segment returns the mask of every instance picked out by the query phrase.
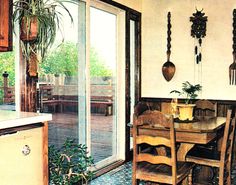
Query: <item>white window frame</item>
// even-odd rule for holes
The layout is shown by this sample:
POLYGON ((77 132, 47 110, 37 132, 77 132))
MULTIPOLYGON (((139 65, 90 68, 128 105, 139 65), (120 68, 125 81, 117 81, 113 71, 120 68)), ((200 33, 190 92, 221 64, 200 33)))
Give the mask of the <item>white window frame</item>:
MULTIPOLYGON (((100 168, 113 162, 120 160, 125 160, 125 141, 126 143, 125 134, 125 88, 121 84, 125 85, 125 11, 104 3, 100 1, 96 0, 88 0, 86 6, 86 80, 86 92, 89 92, 90 92, 89 68, 89 64, 90 36, 90 21, 89 23, 90 17, 90 6, 111 13, 115 14, 117 17, 117 41, 116 39, 117 45, 117 67, 116 65, 117 72, 116 74, 120 76, 116 78, 117 92, 116 96, 118 101, 116 102, 117 106, 117 124, 116 133, 117 137, 115 138, 117 147, 116 150, 117 151, 116 155, 103 160, 96 164, 96 168, 100 168)), ((91 129, 90 122, 90 100, 89 98, 91 94, 87 93, 86 99, 87 115, 87 125, 86 134, 87 140, 86 142, 87 146, 91 146, 91 142, 90 129, 91 129)))

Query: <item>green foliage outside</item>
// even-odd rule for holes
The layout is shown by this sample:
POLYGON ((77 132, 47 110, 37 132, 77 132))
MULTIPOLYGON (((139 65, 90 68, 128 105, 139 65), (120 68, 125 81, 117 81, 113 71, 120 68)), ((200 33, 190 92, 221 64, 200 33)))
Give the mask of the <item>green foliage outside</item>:
MULTIPOLYGON (((2 75, 5 71, 9 74, 8 79, 9 86, 14 86, 15 84, 15 62, 14 64, 15 58, 15 53, 13 52, 4 52, 0 53, 0 76, 1 74, 0 81, 0 87, 3 87, 3 79, 2 75)), ((3 89, 0 89, 0 104, 4 103, 3 102, 3 89)))
MULTIPOLYGON (((64 74, 67 76, 77 76, 78 72, 78 47, 75 43, 69 42, 65 42, 50 52, 43 62, 40 65, 41 74, 64 74)), ((100 76, 102 77, 107 76, 111 76, 112 75, 112 71, 105 64, 104 60, 100 57, 95 49, 96 48, 91 48, 90 53, 90 73, 91 77, 96 77, 100 76)))
POLYGON ((95 48, 91 48, 90 51, 90 76, 93 77, 101 77, 112 76, 112 70, 110 69, 106 66, 104 61, 103 60, 98 54, 95 48))
POLYGON ((77 62, 78 64, 78 48, 76 44, 69 42, 65 42, 50 52, 49 53, 45 59, 40 65, 40 69, 42 74, 64 74, 67 76, 75 76, 77 75, 78 67, 77 62))
MULTIPOLYGON (((70 42, 65 42, 50 52, 43 62, 39 64, 40 71, 40 75, 45 74, 64 74, 67 76, 78 76, 78 48, 77 44, 70 42)), ((9 86, 14 86, 15 82, 15 52, 2 52, 0 55, 0 87, 4 86, 3 85, 3 79, 2 75, 6 70, 9 75, 8 78, 9 86)), ((110 77, 112 74, 112 70, 107 67, 103 59, 98 54, 95 48, 91 48, 90 53, 90 73, 91 77, 110 77)), ((0 88, 0 103, 4 102, 3 101, 3 92, 0 88)))

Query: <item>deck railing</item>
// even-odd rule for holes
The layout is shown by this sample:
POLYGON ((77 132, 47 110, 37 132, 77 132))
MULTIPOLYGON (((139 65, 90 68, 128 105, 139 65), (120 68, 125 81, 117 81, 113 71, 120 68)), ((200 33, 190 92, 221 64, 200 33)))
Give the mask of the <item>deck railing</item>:
MULTIPOLYGON (((63 111, 63 107, 69 105, 73 105, 78 106, 78 85, 61 84, 59 76, 55 78, 53 83, 39 83, 38 88, 38 102, 39 108, 42 112, 45 106, 55 106, 53 107, 59 106, 61 111, 63 111)), ((91 108, 94 110, 92 111, 99 112, 101 108, 105 115, 112 114, 112 110, 114 97, 114 90, 113 86, 109 81, 107 82, 103 80, 103 84, 98 79, 95 84, 91 84, 90 92, 91 98, 91 108)), ((3 85, 4 86, 0 87, 3 91, 3 104, 10 104, 15 103, 15 86, 9 86, 8 79, 9 75, 6 71, 2 74, 3 78, 3 85)))

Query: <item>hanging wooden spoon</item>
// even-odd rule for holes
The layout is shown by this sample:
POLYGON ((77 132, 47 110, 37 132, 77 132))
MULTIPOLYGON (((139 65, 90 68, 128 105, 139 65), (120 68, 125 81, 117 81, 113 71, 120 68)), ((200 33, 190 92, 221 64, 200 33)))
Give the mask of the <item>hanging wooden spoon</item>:
POLYGON ((167 31, 167 62, 164 63, 162 67, 162 73, 164 77, 167 81, 170 81, 173 77, 175 73, 176 67, 175 69, 175 65, 170 61, 171 49, 170 51, 171 45, 171 36, 170 38, 171 32, 171 20, 170 22, 171 17, 171 13, 169 12, 168 11, 167 20, 168 18, 167 31))

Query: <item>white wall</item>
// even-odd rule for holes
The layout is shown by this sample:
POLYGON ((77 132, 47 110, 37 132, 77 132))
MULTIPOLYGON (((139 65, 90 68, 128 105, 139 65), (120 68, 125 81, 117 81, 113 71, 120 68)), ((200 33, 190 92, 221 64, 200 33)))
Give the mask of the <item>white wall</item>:
POLYGON ((141 0, 113 0, 128 7, 138 11, 141 11, 141 0))
POLYGON ((192 83, 201 83, 203 87, 202 93, 201 93, 198 98, 217 99, 225 99, 236 100, 236 86, 229 86, 229 65, 233 62, 232 55, 232 12, 235 7, 236 9, 236 0, 142 0, 142 97, 174 97, 168 93, 174 89, 181 89, 182 82, 189 81, 192 83), (195 11, 196 6, 200 10, 203 8, 208 17, 206 37, 203 39, 202 50, 203 59, 202 64, 202 75, 198 75, 202 78, 202 83, 196 72, 195 76, 193 71, 198 71, 194 62, 194 39, 190 36, 191 24, 189 19, 195 11), (175 75, 171 81, 167 83, 162 74, 162 66, 166 61, 167 15, 170 10, 172 17, 171 21, 172 25, 171 44, 171 55, 170 60, 176 65, 176 71, 175 75))

